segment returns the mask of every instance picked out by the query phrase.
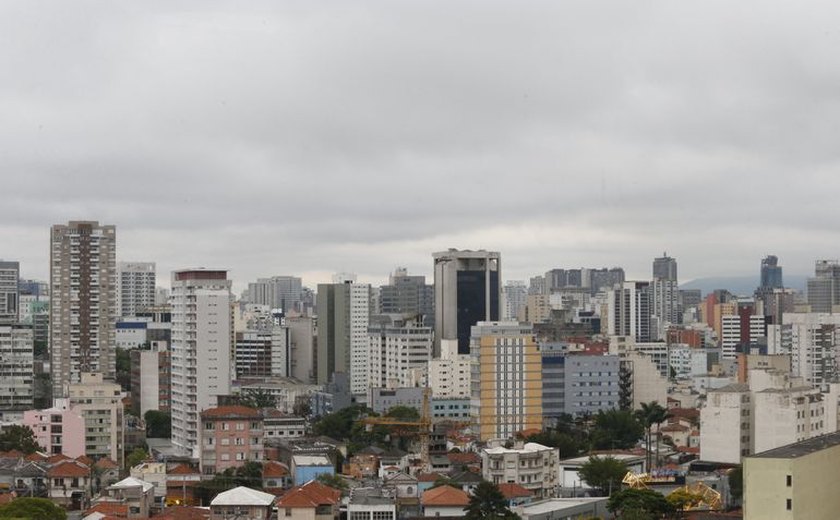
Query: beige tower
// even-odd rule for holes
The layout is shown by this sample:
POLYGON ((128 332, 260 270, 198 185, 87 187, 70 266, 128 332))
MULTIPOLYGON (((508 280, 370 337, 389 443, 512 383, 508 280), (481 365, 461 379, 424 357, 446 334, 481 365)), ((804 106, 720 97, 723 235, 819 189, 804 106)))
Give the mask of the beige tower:
POLYGON ((95 221, 72 221, 65 225, 54 225, 51 229, 50 272, 50 344, 53 397, 67 396, 67 384, 81 382, 82 372, 98 372, 108 379, 115 377, 114 322, 116 315, 116 234, 114 225, 101 225, 95 221))

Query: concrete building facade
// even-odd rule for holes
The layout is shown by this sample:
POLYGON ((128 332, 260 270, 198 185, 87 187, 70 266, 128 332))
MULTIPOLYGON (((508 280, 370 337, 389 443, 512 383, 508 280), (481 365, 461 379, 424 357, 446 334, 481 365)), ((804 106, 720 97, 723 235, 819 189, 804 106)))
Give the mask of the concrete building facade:
POLYGON ((32 326, 18 325, 0 325, 0 377, 0 413, 5 418, 12 413, 17 413, 33 408, 34 404, 34 336, 32 326))
POLYGON ((18 323, 20 319, 19 311, 20 299, 20 292, 19 283, 20 271, 19 262, 15 261, 8 261, 0 260, 0 325, 18 323))
POLYGON ((114 323, 117 314, 116 297, 116 231, 114 225, 102 225, 94 221, 72 221, 65 225, 54 225, 51 229, 50 270, 50 345, 53 397, 67 395, 67 384, 80 382, 83 372, 99 372, 112 379, 116 371, 114 323))
POLYGON ((70 407, 78 409, 85 421, 85 454, 95 459, 103 457, 108 457, 122 466, 124 458, 124 433, 125 429, 121 387, 112 380, 106 380, 101 373, 81 373, 81 382, 68 384, 68 401, 70 407))
POLYGON ((317 384, 328 383, 333 373, 340 372, 348 374, 352 394, 365 396, 369 371, 369 363, 368 352, 369 348, 367 331, 370 317, 370 285, 353 283, 349 278, 345 283, 318 284, 317 309, 318 327, 317 338, 317 367, 318 371, 317 384))
POLYGON ((117 304, 119 308, 119 317, 135 317, 139 311, 155 305, 156 287, 156 266, 154 262, 119 262, 117 266, 117 304))

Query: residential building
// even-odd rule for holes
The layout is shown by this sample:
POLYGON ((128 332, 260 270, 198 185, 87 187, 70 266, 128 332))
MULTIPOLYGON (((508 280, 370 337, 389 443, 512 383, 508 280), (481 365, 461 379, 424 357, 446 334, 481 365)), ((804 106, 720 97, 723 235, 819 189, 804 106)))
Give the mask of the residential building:
POLYGON ((758 346, 767 335, 765 331, 765 316, 761 314, 754 314, 751 306, 739 306, 736 314, 721 315, 721 339, 722 359, 736 359, 739 353, 749 353, 751 348, 758 346))
POLYGON ((91 483, 91 468, 84 463, 71 459, 67 459, 56 463, 50 467, 47 473, 48 481, 48 499, 59 505, 71 509, 79 509, 86 504, 90 497, 91 483))
POLYGON ((230 520, 238 518, 246 518, 250 520, 271 520, 274 503, 276 499, 275 495, 242 486, 217 494, 210 504, 210 520, 230 520))
POLYGON ((425 276, 419 275, 409 275, 407 269, 399 267, 389 276, 389 284, 379 287, 379 303, 377 313, 382 314, 397 314, 411 316, 424 326, 434 328, 434 289, 432 285, 426 284, 425 276))
POLYGON ((608 304, 608 334, 612 336, 628 336, 639 342, 649 342, 651 338, 651 322, 650 318, 652 313, 651 305, 650 282, 626 281, 617 286, 609 293, 608 304))
POLYGON ((277 500, 276 504, 281 518, 292 520, 334 520, 338 514, 338 505, 341 499, 341 492, 337 490, 314 481, 310 481, 303 485, 292 488, 285 493, 277 500))
POLYGON ((503 301, 502 310, 502 321, 509 321, 518 319, 521 309, 525 306, 528 295, 528 288, 524 281, 511 280, 503 286, 502 293, 503 301))
POLYGON ((125 430, 121 387, 112 380, 106 380, 101 373, 81 373, 81 382, 68 384, 68 399, 70 407, 78 409, 85 421, 85 455, 95 458, 107 457, 116 461, 122 466, 124 451, 124 434, 125 430))
POLYGON ((291 360, 290 349, 290 328, 278 324, 269 328, 261 329, 250 329, 243 332, 236 332, 235 351, 235 369, 237 378, 260 377, 290 377, 291 360))
POLYGON ((471 359, 469 355, 459 354, 457 340, 441 340, 440 357, 428 360, 428 385, 434 397, 449 398, 471 398, 471 359))
MULTIPOLYGON (((616 355, 585 355, 575 354, 565 356, 563 383, 564 398, 563 407, 564 413, 576 416, 595 414, 599 411, 606 411, 620 406, 620 379, 621 359, 616 355)), ((544 390, 546 382, 542 381, 544 390)), ((544 364, 546 357, 542 356, 544 364)), ((545 363, 542 369, 545 371, 545 363)))
POLYGON ((351 489, 347 507, 347 520, 397 520, 397 509, 396 498, 392 490, 379 487, 369 488, 358 487, 351 489))
POLYGON ((521 306, 518 314, 513 321, 517 320, 519 321, 534 324, 547 322, 550 320, 552 308, 551 303, 551 295, 547 294, 532 294, 527 296, 524 305, 521 306))
POLYGON ((159 506, 163 506, 167 491, 167 464, 164 462, 145 461, 129 469, 130 476, 135 479, 149 483, 154 486, 153 496, 155 501, 159 506))
POLYGON ((482 460, 482 478, 498 485, 507 483, 518 484, 531 492, 535 498, 546 498, 555 496, 559 485, 559 449, 547 447, 536 443, 526 443, 514 448, 495 447, 483 449, 480 453, 482 460))
POLYGON ((390 389, 376 387, 369 389, 368 403, 368 407, 378 414, 382 415, 388 412, 392 408, 397 406, 413 408, 417 410, 420 415, 422 411, 425 389, 418 387, 402 387, 390 389))
POLYGON ((290 376, 305 383, 315 383, 316 379, 315 366, 316 345, 315 340, 315 320, 308 316, 299 316, 293 317, 285 316, 285 326, 289 328, 290 356, 291 363, 290 370, 290 376))
POLYGON ((231 283, 225 270, 197 269, 173 271, 171 302, 172 307, 171 382, 172 442, 182 453, 191 453, 198 448, 199 412, 217 405, 217 396, 230 394, 233 369, 231 362, 232 338, 231 283))
POLYGON ((264 420, 259 410, 243 406, 221 406, 204 410, 200 413, 201 421, 200 436, 201 450, 200 467, 202 474, 209 475, 220 473, 229 468, 236 468, 248 462, 262 462, 264 458, 264 420))
POLYGON ((840 377, 837 360, 838 352, 840 352, 840 314, 822 313, 784 313, 781 325, 768 325, 767 354, 785 354, 790 356, 792 374, 803 378, 812 386, 819 387, 840 377))
POLYGON ((780 520, 785 519, 834 520, 840 507, 840 494, 835 492, 835 479, 836 469, 840 463, 840 431, 779 447, 756 454, 745 459, 743 469, 744 495, 744 520, 780 520))
POLYGON ((147 349, 135 349, 130 352, 131 370, 131 398, 132 408, 136 416, 143 417, 146 412, 150 410, 171 411, 171 358, 166 342, 156 342, 147 349))
POLYGON ((829 313, 834 312, 834 307, 840 303, 840 263, 836 260, 817 260, 815 263, 815 276, 807 280, 807 299, 810 306, 810 311, 816 313, 829 313))
POLYGON ((273 408, 265 408, 260 410, 263 417, 264 440, 269 441, 275 439, 279 440, 301 438, 305 436, 306 432, 307 422, 305 418, 281 412, 273 408))
POLYGON ((470 504, 470 499, 466 492, 461 489, 446 485, 442 485, 423 492, 421 500, 424 515, 426 518, 441 517, 451 518, 456 517, 461 517, 466 515, 466 507, 470 504))
POLYGON ((354 283, 351 276, 344 283, 318 284, 317 309, 317 351, 317 384, 326 384, 334 372, 343 372, 349 375, 351 394, 362 397, 366 394, 369 371, 369 348, 368 331, 370 312, 370 285, 354 283))
POLYGON ((51 229, 50 272, 50 347, 53 397, 67 396, 67 384, 80 382, 82 373, 99 372, 111 379, 115 377, 114 322, 117 315, 116 296, 116 231, 114 225, 102 225, 94 221, 72 221, 65 225, 54 225, 51 229))
POLYGON ((34 334, 31 326, 16 324, 0 325, 0 380, 0 415, 5 420, 12 420, 20 417, 23 411, 33 408, 34 404, 34 334))
POLYGON ((431 357, 433 338, 433 330, 412 319, 404 319, 391 315, 380 315, 373 318, 368 329, 369 353, 369 368, 368 383, 369 387, 397 388, 409 386, 410 370, 417 368, 426 367, 431 357))
POLYGON ((8 261, 0 260, 0 325, 5 325, 18 323, 20 319, 19 307, 20 303, 20 294, 19 281, 20 273, 19 262, 15 261, 8 261))
POLYGON ((472 329, 471 397, 481 440, 512 438, 517 432, 542 426, 542 388, 541 357, 530 325, 513 322, 478 322, 472 329))
POLYGON ((231 395, 245 395, 249 393, 267 394, 273 399, 275 408, 285 413, 293 413, 296 404, 310 401, 313 394, 323 390, 319 385, 307 384, 291 378, 277 377, 266 377, 262 378, 252 378, 242 379, 232 382, 231 395))
POLYGON ((317 478, 320 474, 335 475, 335 465, 327 456, 321 455, 294 455, 291 459, 291 463, 290 467, 293 477, 295 485, 301 485, 317 478))
POLYGON ((748 385, 741 383, 734 383, 721 388, 708 390, 705 406, 701 410, 701 425, 700 460, 734 464, 740 464, 741 458, 751 454, 753 442, 752 434, 755 430, 752 397, 748 385))
POLYGON ((287 314, 292 312, 303 313, 302 300, 302 278, 291 276, 274 276, 269 278, 260 278, 255 282, 249 283, 246 300, 250 303, 266 305, 273 309, 278 309, 287 314))
POLYGON ((135 317, 139 311, 155 305, 156 285, 156 267, 154 262, 118 262, 117 267, 117 302, 120 317, 135 317))
POLYGON ((105 488, 102 496, 96 499, 96 503, 120 504, 126 507, 128 518, 143 518, 148 517, 153 506, 155 497, 154 494, 155 487, 152 483, 133 477, 128 477, 105 488))
POLYGON ((72 407, 66 399, 58 399, 53 407, 42 410, 25 410, 22 424, 32 429, 35 441, 43 448, 45 453, 52 455, 63 454, 71 458, 79 457, 85 454, 85 441, 86 427, 82 412, 78 407, 72 407))
POLYGON ((565 365, 566 359, 567 345, 563 343, 542 343, 540 347, 542 378, 542 404, 544 421, 550 424, 557 421, 566 411, 565 365))
POLYGON ((434 358, 440 355, 442 340, 458 340, 458 354, 468 354, 470 350, 471 327, 480 321, 496 321, 500 320, 501 284, 501 260, 499 252, 475 251, 460 251, 453 248, 447 251, 434 253, 435 323, 435 341, 434 358))

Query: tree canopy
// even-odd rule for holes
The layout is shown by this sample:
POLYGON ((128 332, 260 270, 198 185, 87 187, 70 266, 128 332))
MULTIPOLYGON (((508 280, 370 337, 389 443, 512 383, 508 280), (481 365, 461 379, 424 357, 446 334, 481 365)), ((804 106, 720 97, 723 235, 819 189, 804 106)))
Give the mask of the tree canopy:
POLYGON ((171 415, 167 412, 155 410, 148 410, 144 415, 144 419, 146 426, 146 436, 149 438, 171 438, 171 415))
POLYGON ((126 467, 131 468, 141 463, 149 458, 149 454, 145 449, 138 447, 133 450, 126 458, 126 467))
POLYGON ((67 520, 67 513, 60 507, 48 499, 40 498, 25 497, 18 498, 3 506, 0 506, 0 519, 52 520, 67 520))
POLYGON ((347 490, 348 486, 347 482, 342 478, 340 476, 327 473, 321 473, 315 479, 320 483, 338 490, 343 491, 347 490))
POLYGON ((626 464, 612 457, 606 456, 590 456, 587 462, 582 465, 578 473, 582 481, 586 482, 590 486, 599 490, 603 495, 607 495, 612 491, 621 489, 622 480, 628 471, 626 464))
POLYGON ((521 518, 509 509, 507 500, 496 485, 488 481, 483 481, 476 486, 469 504, 465 509, 466 515, 463 517, 467 520, 513 520, 521 518))
POLYGON ((607 507, 609 511, 620 515, 622 519, 652 520, 661 518, 667 515, 671 515, 675 512, 675 508, 669 503, 663 495, 655 491, 648 489, 637 489, 629 488, 613 494, 608 501, 607 507))
POLYGON ((264 408, 274 408, 276 405, 276 397, 266 390, 261 388, 245 390, 239 397, 239 402, 241 405, 257 409, 264 408))
POLYGON ((9 451, 16 450, 26 454, 30 454, 42 450, 35 440, 33 432, 29 427, 18 425, 10 425, 0 430, 0 451, 9 451))
POLYGON ((631 411, 614 409, 606 411, 599 411, 595 418, 594 424, 591 433, 591 448, 595 450, 616 449, 627 449, 633 447, 643 436, 644 428, 631 411))

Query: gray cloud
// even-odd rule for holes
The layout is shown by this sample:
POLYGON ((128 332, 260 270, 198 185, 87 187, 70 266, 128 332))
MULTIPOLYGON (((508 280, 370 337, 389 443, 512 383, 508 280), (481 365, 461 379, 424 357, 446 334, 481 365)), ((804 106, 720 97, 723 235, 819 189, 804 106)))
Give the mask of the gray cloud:
POLYGON ((650 259, 665 249, 679 259, 682 277, 755 272, 761 255, 777 253, 788 272, 809 273, 814 258, 838 256, 835 194, 840 186, 836 140, 840 118, 840 32, 835 27, 840 8, 832 2, 810 2, 807 9, 781 1, 716 2, 291 2, 134 2, 6 2, 0 10, 0 159, 4 194, 0 212, 1 256, 22 259, 25 276, 47 277, 49 224, 87 217, 118 225, 119 258, 157 261, 162 285, 171 269, 195 264, 231 267, 239 286, 258 276, 296 272, 312 284, 339 270, 359 272, 363 279, 380 281, 398 264, 429 275, 432 251, 448 247, 501 249, 508 278, 524 278, 555 266, 624 265, 633 276, 647 276, 650 259))

